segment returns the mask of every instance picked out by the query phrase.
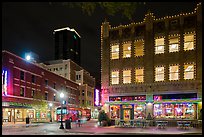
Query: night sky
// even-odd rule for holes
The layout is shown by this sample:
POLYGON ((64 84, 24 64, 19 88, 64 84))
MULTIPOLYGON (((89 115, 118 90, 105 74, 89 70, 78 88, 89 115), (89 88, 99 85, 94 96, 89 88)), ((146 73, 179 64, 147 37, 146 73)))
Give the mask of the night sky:
MULTIPOLYGON (((39 55, 40 62, 42 62, 54 59, 54 39, 53 30, 60 28, 67 27, 73 28, 80 34, 81 38, 81 66, 86 70, 94 77, 96 78, 96 84, 99 85, 100 83, 100 30, 101 25, 105 18, 109 21, 111 26, 126 25, 132 22, 125 17, 124 17, 119 13, 115 16, 108 16, 101 8, 97 8, 93 15, 89 16, 83 13, 81 9, 77 8, 69 8, 64 6, 60 3, 49 4, 49 2, 3 2, 2 5, 2 50, 7 50, 19 56, 24 57, 25 53, 31 51, 39 55)), ((144 5, 140 5, 135 12, 133 19, 135 23, 143 21, 144 17, 148 10, 148 9, 158 18, 170 15, 180 14, 182 12, 192 12, 196 6, 197 2, 162 2, 156 2, 150 3, 148 2, 144 5)))

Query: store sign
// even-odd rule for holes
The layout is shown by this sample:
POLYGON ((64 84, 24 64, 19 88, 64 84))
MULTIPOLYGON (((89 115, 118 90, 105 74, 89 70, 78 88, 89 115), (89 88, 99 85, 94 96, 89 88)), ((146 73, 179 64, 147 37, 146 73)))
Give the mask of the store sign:
POLYGON ((2 106, 9 106, 9 102, 2 102, 2 106))
POLYGON ((99 102, 100 104, 99 99, 99 90, 97 89, 95 89, 95 105, 98 106, 99 106, 99 102))
POLYGON ((21 103, 13 102, 9 102, 9 105, 12 106, 20 106, 31 107, 31 104, 21 103))
POLYGON ((2 75, 2 95, 5 96, 7 95, 8 87, 7 88, 8 84, 7 86, 8 82, 7 84, 8 79, 8 75, 6 70, 3 70, 2 75))
POLYGON ((121 107, 126 108, 132 108, 132 105, 124 105, 121 107))

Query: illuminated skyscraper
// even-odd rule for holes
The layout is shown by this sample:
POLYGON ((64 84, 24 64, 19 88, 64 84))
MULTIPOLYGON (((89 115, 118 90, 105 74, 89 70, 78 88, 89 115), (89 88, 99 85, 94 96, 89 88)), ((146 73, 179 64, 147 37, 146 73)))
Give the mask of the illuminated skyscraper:
POLYGON ((80 42, 81 36, 73 29, 68 28, 70 27, 67 27, 63 28, 54 30, 54 34, 55 48, 55 60, 62 59, 67 60, 65 59, 70 59, 79 65, 80 65, 80 42))

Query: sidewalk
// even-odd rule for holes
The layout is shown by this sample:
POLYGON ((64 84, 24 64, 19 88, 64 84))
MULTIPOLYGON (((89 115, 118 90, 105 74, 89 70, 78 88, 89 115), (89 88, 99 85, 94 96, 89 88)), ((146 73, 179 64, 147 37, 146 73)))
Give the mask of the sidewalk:
MULTIPOLYGON (((14 122, 16 123, 12 122, 4 122, 2 126, 3 127, 26 127, 26 122, 14 122)), ((52 124, 50 123, 31 123, 29 124, 28 125, 28 126, 32 126, 32 127, 41 125, 46 124, 52 124)), ((54 122, 53 121, 53 123, 54 123, 54 122)))
MULTIPOLYGON (((71 124, 71 129, 63 129, 59 129, 60 123, 55 122, 49 123, 32 123, 25 131, 24 128, 26 126, 25 122, 23 122, 15 124, 6 124, 2 125, 4 134, 12 134, 16 135, 18 134, 22 134, 49 135, 53 134, 60 135, 68 135, 73 134, 73 135, 77 134, 84 135, 118 135, 122 134, 131 135, 135 135, 139 134, 139 135, 143 134, 144 135, 171 135, 177 134, 184 135, 202 135, 202 128, 192 128, 184 130, 180 129, 178 129, 175 127, 166 127, 166 129, 157 129, 156 127, 140 128, 121 128, 113 126, 103 127, 101 127, 97 125, 97 120, 90 120, 92 121, 88 121, 81 126, 77 126, 73 121, 71 124), (11 127, 16 127, 10 131, 11 127)), ((64 124, 64 128, 65 128, 65 122, 64 124)))

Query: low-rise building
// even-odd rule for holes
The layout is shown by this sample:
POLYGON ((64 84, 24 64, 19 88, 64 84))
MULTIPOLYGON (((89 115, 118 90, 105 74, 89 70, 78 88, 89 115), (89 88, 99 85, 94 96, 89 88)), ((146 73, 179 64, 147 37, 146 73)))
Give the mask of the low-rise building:
POLYGON ((14 54, 4 50, 2 53, 2 118, 3 122, 10 122, 25 121, 25 119, 28 115, 32 120, 49 120, 51 116, 53 120, 56 120, 56 108, 62 105, 62 100, 59 95, 62 91, 65 95, 64 101, 66 101, 66 104, 73 107, 79 107, 79 87, 78 83, 72 81, 60 76, 45 69, 41 67, 35 63, 30 62, 14 54), (47 103, 47 111, 42 111, 36 110, 32 105, 36 103, 36 99, 38 99, 47 103), (53 104, 51 109, 48 105, 49 102, 53 104), (35 96, 39 94, 38 98, 35 96))

